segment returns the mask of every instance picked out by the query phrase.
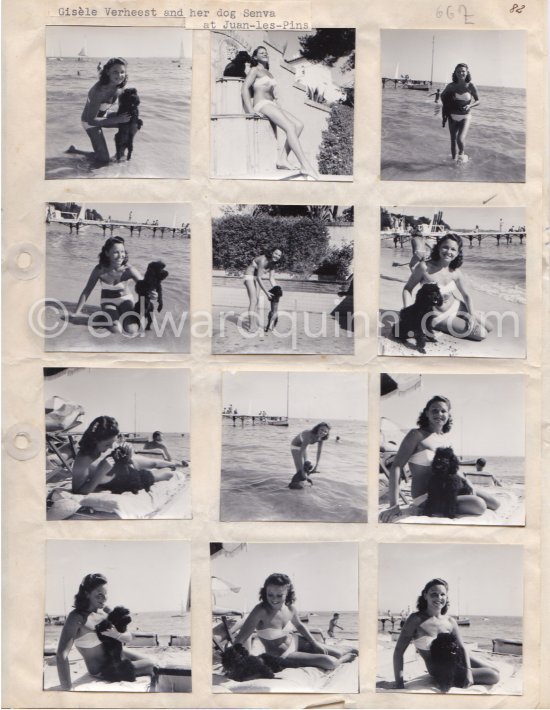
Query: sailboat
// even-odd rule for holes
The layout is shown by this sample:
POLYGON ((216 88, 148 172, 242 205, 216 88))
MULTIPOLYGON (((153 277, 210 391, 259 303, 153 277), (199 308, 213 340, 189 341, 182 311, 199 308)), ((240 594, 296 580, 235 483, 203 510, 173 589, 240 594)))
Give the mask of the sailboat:
POLYGON ((457 614, 455 618, 458 626, 470 626, 471 623, 469 617, 460 617, 460 579, 458 579, 457 584, 457 614))
POLYGON ((82 59, 87 57, 86 46, 86 42, 84 45, 78 53, 77 58, 78 61, 81 61, 82 59))
POLYGON ((410 80, 405 84, 405 88, 410 90, 425 91, 429 91, 432 85, 433 81, 433 66, 434 60, 435 38, 433 34, 432 39, 431 71, 430 78, 429 82, 425 80, 410 80))
POLYGON ((181 63, 186 57, 185 58, 184 44, 183 39, 181 40, 179 58, 171 60, 174 63, 181 64, 181 63))
POLYGON ((276 426, 289 427, 289 374, 287 371, 287 385, 286 408, 286 417, 276 418, 267 418, 267 424, 272 426, 276 426))

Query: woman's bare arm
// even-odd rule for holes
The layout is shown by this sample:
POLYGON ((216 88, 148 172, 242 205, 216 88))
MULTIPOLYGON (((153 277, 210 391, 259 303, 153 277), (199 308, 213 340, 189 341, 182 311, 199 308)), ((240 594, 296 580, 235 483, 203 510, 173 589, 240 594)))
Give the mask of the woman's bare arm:
POLYGON ((421 430, 415 429, 408 432, 401 444, 395 457, 390 470, 389 490, 390 500, 390 508, 399 504, 399 498, 400 482, 404 467, 417 448, 422 438, 421 430))
POLYGON ((413 303, 413 298, 412 293, 414 289, 423 279, 426 273, 425 261, 420 261, 415 269, 411 273, 408 280, 403 289, 403 303, 404 307, 407 307, 413 303))
POLYGON ((56 660, 58 675, 61 687, 65 690, 71 690, 72 686, 68 656, 73 644, 79 629, 82 624, 82 620, 76 612, 70 612, 62 629, 56 652, 56 660))
POLYGON ((416 614, 411 614, 406 621, 401 631, 397 641, 393 656, 393 662, 395 682, 396 689, 404 688, 403 668, 404 664, 404 654, 406 650, 413 638, 419 625, 420 620, 416 614))
POLYGON ((243 623, 233 643, 239 643, 244 645, 255 630, 256 629, 261 609, 261 605, 257 605, 250 613, 243 623))
POLYGON ((98 280, 100 273, 101 273, 99 265, 96 265, 92 271, 88 280, 80 296, 76 307, 74 313, 76 314, 80 313, 81 310, 94 288, 98 280))
POLYGON ((255 79, 257 75, 257 67, 251 68, 244 81, 241 91, 242 98, 244 106, 246 113, 254 113, 250 91, 255 79))

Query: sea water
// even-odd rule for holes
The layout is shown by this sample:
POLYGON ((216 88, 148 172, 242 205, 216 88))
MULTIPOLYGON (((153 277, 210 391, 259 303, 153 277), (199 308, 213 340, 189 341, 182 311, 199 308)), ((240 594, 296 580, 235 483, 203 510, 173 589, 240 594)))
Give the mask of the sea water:
MULTIPOLYGON (((476 239, 471 247, 464 237, 463 252, 464 259, 462 269, 473 289, 495 296, 501 300, 512 303, 526 304, 526 246, 519 244, 516 237, 513 244, 505 244, 503 239, 498 247, 495 238, 483 238, 479 246, 476 239)), ((394 248, 393 237, 388 236, 382 239, 382 250, 381 255, 384 266, 391 268, 390 261, 405 262, 411 255, 410 242, 406 242, 403 247, 394 248)), ((410 273, 407 267, 394 267, 392 276, 405 283, 410 273)))
MULTIPOLYGON (((143 275, 149 261, 160 260, 165 262, 169 276, 162 283, 164 308, 160 313, 155 312, 155 319, 159 324, 171 314, 175 327, 167 326, 162 335, 162 344, 156 349, 169 351, 178 350, 185 352, 189 349, 190 261, 190 240, 172 236, 166 231, 163 238, 159 233, 153 238, 149 230, 143 230, 140 236, 135 229, 132 237, 126 229, 114 229, 112 234, 124 237, 129 257, 129 263, 143 275), (179 335, 177 329, 183 322, 183 328, 179 335)), ((77 235, 74 229, 70 234, 67 224, 51 223, 46 225, 46 296, 64 303, 71 314, 94 266, 98 263, 98 256, 105 241, 110 235, 110 230, 103 231, 99 225, 82 225, 77 235)), ((100 307, 100 286, 98 283, 86 303, 100 307)), ((53 339, 47 342, 50 349, 62 349, 55 346, 53 339)), ((56 340, 62 341, 70 336, 67 331, 56 340)), ((97 340, 98 348, 105 347, 105 341, 97 340)), ((157 335, 150 332, 149 337, 157 335)))
MULTIPOLYGON (((292 490, 287 487, 295 471, 289 443, 300 432, 320 422, 303 419, 290 419, 288 428, 256 423, 255 427, 247 421, 243 427, 238 419, 234 427, 231 419, 224 419, 222 434, 221 520, 256 520, 348 522, 365 522, 367 513, 367 424, 359 421, 329 421, 332 427, 329 440, 324 442, 318 471, 312 475, 313 486, 306 483, 303 490, 292 490)), ((315 464, 316 449, 316 444, 308 449, 308 458, 315 464)))
MULTIPOLYGON (((87 57, 81 60, 66 58, 61 61, 49 58, 47 65, 46 179, 63 179, 79 177, 96 178, 132 177, 186 178, 189 174, 189 146, 191 90, 191 61, 186 59, 175 62, 165 58, 128 58, 128 88, 137 88, 141 101, 139 109, 143 125, 134 140, 134 152, 131 161, 112 162, 107 166, 94 168, 92 162, 84 156, 64 153, 72 145, 87 152, 92 150, 90 140, 81 125, 81 115, 89 91, 98 80, 97 67, 99 59, 87 57)), ((111 156, 115 155, 114 127, 103 129, 111 156)))
POLYGON ((427 92, 400 88, 394 89, 392 84, 386 84, 386 88, 382 90, 382 136, 381 177, 385 180, 428 180, 506 182, 525 182, 525 90, 517 88, 477 86, 480 104, 471 110, 472 117, 466 143, 466 152, 471 160, 463 165, 457 165, 451 159, 449 129, 441 125, 441 103, 435 104, 434 97, 428 95, 438 88, 443 89, 446 85, 434 83, 431 91, 427 92))

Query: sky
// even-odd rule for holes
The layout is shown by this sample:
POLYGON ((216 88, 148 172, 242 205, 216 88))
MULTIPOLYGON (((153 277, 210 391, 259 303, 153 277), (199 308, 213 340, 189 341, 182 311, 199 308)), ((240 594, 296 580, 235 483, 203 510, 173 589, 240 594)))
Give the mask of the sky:
POLYGON ((216 593, 215 605, 249 612, 258 601, 259 590, 267 576, 275 572, 285 573, 291 578, 296 594, 296 604, 299 611, 358 611, 358 546, 353 543, 250 543, 231 557, 219 556, 211 561, 211 574, 242 588, 239 593, 216 593))
POLYGON ((176 27, 134 27, 64 26, 46 26, 46 56, 76 57, 80 50, 85 46, 87 56, 105 61, 111 57, 118 56, 125 58, 152 57, 160 57, 179 58, 182 40, 186 57, 190 58, 192 54, 192 32, 176 27))
POLYGON ((94 209, 98 212, 106 219, 110 216, 114 220, 129 220, 129 214, 132 213, 132 221, 137 222, 141 222, 158 220, 160 225, 170 227, 173 225, 179 228, 183 222, 189 223, 191 219, 191 204, 157 203, 102 203, 90 202, 82 203, 78 202, 77 204, 85 205, 86 209, 94 209))
POLYGON ((407 431, 416 427, 417 418, 429 399, 437 393, 451 400, 453 421, 450 436, 456 455, 494 456, 523 456, 525 447, 525 378, 520 375, 423 375, 420 388, 384 398, 380 402, 380 415, 390 419, 407 431))
MULTIPOLYGON (((366 374, 325 372, 309 373, 300 372, 288 374, 289 392, 289 401, 288 416, 293 418, 366 421, 368 405, 368 382, 366 374)), ((273 416, 287 416, 287 372, 266 372, 223 373, 223 407, 231 406, 242 414, 257 414, 262 410, 273 416)))
POLYGON ((80 583, 86 574, 95 573, 104 574, 108 580, 107 593, 109 606, 124 605, 133 612, 156 611, 178 611, 187 600, 190 578, 190 562, 191 556, 190 543, 181 541, 98 541, 76 540, 48 540, 47 545, 46 592, 45 612, 53 615, 64 614, 70 611, 80 583))
POLYGON ((525 31, 462 30, 381 30, 381 76, 393 78, 398 64, 398 74, 409 75, 411 79, 430 80, 432 48, 432 39, 435 35, 433 82, 449 83, 455 67, 458 63, 466 63, 469 67, 473 83, 477 86, 497 86, 526 88, 526 58, 525 31))
POLYGON ((82 432, 95 417, 103 415, 112 416, 117 420, 122 431, 135 431, 135 410, 137 414, 137 431, 151 433, 156 430, 168 433, 189 432, 189 371, 185 369, 165 368, 161 369, 107 368, 80 368, 70 374, 44 380, 44 401, 56 395, 70 402, 81 405, 85 410, 85 415, 81 419, 83 426, 75 428, 75 432, 82 432))
POLYGON ((452 614, 494 616, 523 616, 523 564, 522 549, 519 545, 449 544, 408 544, 380 544, 379 549, 379 585, 378 610, 398 613, 410 607, 411 612, 415 610, 417 598, 428 581, 434 578, 443 578, 449 585, 449 596, 452 614))
POLYGON ((439 211, 443 211, 443 220, 453 229, 473 230, 477 225, 481 230, 500 230, 500 219, 504 229, 508 229, 512 226, 524 226, 527 222, 525 207, 452 207, 432 205, 420 206, 398 205, 384 208, 389 212, 409 215, 417 219, 421 217, 432 219, 434 214, 439 211))

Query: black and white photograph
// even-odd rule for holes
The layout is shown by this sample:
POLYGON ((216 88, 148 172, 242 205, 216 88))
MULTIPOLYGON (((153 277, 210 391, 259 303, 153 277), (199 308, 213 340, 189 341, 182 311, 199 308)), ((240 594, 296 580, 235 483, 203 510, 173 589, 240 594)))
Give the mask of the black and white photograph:
POLYGON ((353 543, 210 543, 213 628, 213 693, 358 693, 359 616, 358 609, 358 546, 353 543))
POLYGON ((268 180, 353 181, 353 143, 355 60, 355 28, 325 28, 300 31, 218 30, 211 32, 211 177, 268 180))
POLYGON ((191 629, 190 608, 191 545, 183 541, 125 541, 47 540, 46 545, 46 572, 44 622, 43 686, 44 691, 73 691, 110 693, 191 692, 191 629))
POLYGON ((525 455, 526 423, 525 408, 526 384, 524 375, 505 374, 471 375, 382 373, 380 381, 380 430, 379 501, 380 521, 386 523, 456 524, 463 525, 525 526, 525 455))
POLYGON ((380 242, 379 329, 379 354, 393 356, 422 356, 526 358, 526 311, 527 295, 526 272, 526 213, 524 207, 451 207, 438 205, 420 206, 381 207, 380 242))
POLYGON ((368 381, 366 373, 328 372, 258 372, 223 372, 222 391, 222 439, 220 520, 225 521, 315 521, 341 523, 367 522, 367 437, 368 381))
POLYGON ((353 275, 354 227, 354 206, 318 205, 262 205, 237 204, 212 206, 212 252, 213 256, 212 295, 212 354, 354 354, 353 275))
POLYGON ((44 368, 46 471, 46 515, 48 520, 191 519, 190 453, 190 399, 189 370, 169 368, 44 368))
POLYGON ((483 695, 523 695, 523 548, 517 545, 461 544, 399 544, 379 544, 378 596, 377 692, 393 692, 483 695))
POLYGON ((111 203, 51 202, 46 204, 46 301, 41 321, 36 311, 30 322, 44 339, 46 351, 109 352, 149 352, 190 353, 190 292, 191 206, 187 204, 159 203, 111 203))
POLYGON ((381 180, 408 180, 524 183, 525 179, 526 101, 527 64, 526 32, 505 30, 389 30, 381 30, 381 91, 382 95, 381 180))
POLYGON ((189 178, 189 152, 192 60, 192 32, 178 27, 150 27, 46 25, 46 148, 45 179, 102 178, 189 178))

